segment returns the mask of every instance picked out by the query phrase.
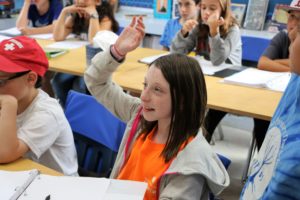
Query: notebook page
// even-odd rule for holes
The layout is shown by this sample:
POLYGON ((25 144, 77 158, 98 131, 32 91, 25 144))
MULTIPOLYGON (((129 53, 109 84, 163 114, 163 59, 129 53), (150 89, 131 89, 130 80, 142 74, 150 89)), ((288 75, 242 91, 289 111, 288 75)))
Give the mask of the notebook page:
POLYGON ((281 76, 282 76, 282 73, 265 71, 256 69, 254 68, 249 68, 240 72, 227 77, 223 79, 224 83, 229 83, 234 84, 247 86, 259 88, 267 88, 267 86, 268 82, 281 76))
POLYGON ((229 68, 234 66, 230 64, 226 64, 224 63, 218 66, 214 66, 211 61, 207 60, 206 60, 201 56, 195 56, 194 58, 198 61, 201 67, 203 74, 208 75, 214 75, 216 72, 229 68))
POLYGON ((2 171, 1 169, 0 174, 0 199, 3 200, 13 200, 17 199, 30 184, 35 178, 38 174, 38 170, 20 171, 2 171))
POLYGON ((267 83, 267 87, 272 90, 282 92, 284 92, 288 84, 291 77, 291 73, 287 73, 289 72, 285 73, 284 73, 280 76, 279 77, 272 80, 267 83))
POLYGON ((12 36, 16 36, 21 35, 21 31, 18 31, 20 30, 16 27, 12 27, 14 28, 11 28, 3 30, 0 31, 0 34, 11 35, 12 36))
POLYGON ((147 64, 153 63, 152 62, 160 57, 170 54, 169 52, 167 53, 165 53, 157 55, 146 57, 143 58, 138 60, 139 62, 147 64))
POLYGON ((103 199, 106 192, 108 188, 110 183, 110 179, 100 178, 78 177, 57 176, 43 175, 39 175, 31 184, 21 196, 18 200, 43 200, 50 195, 50 199, 61 200, 82 200, 86 199, 93 200, 98 200, 103 199))
POLYGON ((143 182, 133 181, 123 180, 119 180, 111 179, 111 182, 106 195, 105 196, 104 200, 143 200, 144 194, 145 192, 147 187, 147 183, 143 182))

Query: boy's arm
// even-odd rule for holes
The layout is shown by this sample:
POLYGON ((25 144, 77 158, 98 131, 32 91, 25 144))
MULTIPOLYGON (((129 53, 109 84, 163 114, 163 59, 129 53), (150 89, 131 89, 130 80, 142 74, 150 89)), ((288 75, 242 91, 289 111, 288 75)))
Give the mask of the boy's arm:
POLYGON ((31 4, 31 0, 25 0, 23 6, 16 22, 16 27, 19 29, 27 27, 28 25, 29 20, 28 19, 28 14, 29 8, 31 4))
POLYGON ((288 59, 279 59, 273 60, 265 56, 261 56, 259 60, 258 65, 257 64, 258 69, 269 71, 278 72, 289 72, 290 70, 289 63, 288 59))
POLYGON ((8 95, 0 95, 0 108, 1 106, 0 115, 0 163, 6 163, 11 162, 17 159, 25 154, 29 149, 27 145, 23 142, 17 138, 17 127, 16 123, 18 103, 16 98, 12 96, 8 95))

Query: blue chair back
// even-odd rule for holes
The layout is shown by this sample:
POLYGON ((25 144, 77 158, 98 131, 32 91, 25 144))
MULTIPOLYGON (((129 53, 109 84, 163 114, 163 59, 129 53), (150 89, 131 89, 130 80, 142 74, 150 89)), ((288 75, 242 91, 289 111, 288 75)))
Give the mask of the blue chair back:
POLYGON ((79 168, 79 174, 89 176, 108 176, 113 165, 120 143, 122 139, 126 124, 113 115, 92 96, 76 92, 71 90, 68 95, 65 107, 65 114, 69 122, 73 132, 78 156, 79 168))
POLYGON ((253 37, 249 36, 242 36, 242 60, 244 61, 248 61, 257 62, 264 51, 268 46, 270 42, 270 40, 269 39, 253 37))

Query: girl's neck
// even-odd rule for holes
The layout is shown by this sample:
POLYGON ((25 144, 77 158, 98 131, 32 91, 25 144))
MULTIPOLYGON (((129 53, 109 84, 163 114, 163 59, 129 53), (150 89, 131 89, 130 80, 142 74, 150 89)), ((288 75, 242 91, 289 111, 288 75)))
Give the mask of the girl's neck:
POLYGON ((22 99, 18 101, 18 107, 17 114, 20 114, 26 110, 27 108, 32 102, 36 97, 38 94, 38 90, 36 89, 32 90, 31 90, 29 94, 25 97, 22 99))
POLYGON ((154 142, 160 144, 164 144, 168 141, 167 140, 169 133, 169 125, 165 125, 168 123, 159 123, 158 121, 158 125, 154 135, 152 139, 153 141, 154 142))
POLYGON ((45 2, 39 5, 37 5, 37 9, 39 13, 41 16, 45 14, 49 9, 50 5, 50 1, 45 1, 45 2))

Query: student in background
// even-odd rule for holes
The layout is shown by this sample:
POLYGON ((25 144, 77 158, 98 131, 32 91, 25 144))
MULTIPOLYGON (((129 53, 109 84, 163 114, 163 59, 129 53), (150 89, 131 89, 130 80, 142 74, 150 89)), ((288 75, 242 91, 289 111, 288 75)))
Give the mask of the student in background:
POLYGON ((240 31, 236 20, 232 15, 230 7, 230 0, 202 0, 200 3, 200 12, 197 20, 189 20, 185 22, 181 30, 176 35, 171 46, 171 52, 175 52, 187 54, 188 53, 195 49, 197 54, 203 56, 211 61, 213 65, 219 65, 225 62, 236 65, 241 65, 241 57, 242 53, 240 31))
POLYGON ((198 10, 197 6, 200 1, 201 0, 178 0, 178 6, 180 17, 179 17, 175 19, 170 19, 167 23, 164 30, 162 37, 161 35, 160 43, 163 47, 163 50, 165 50, 169 51, 170 49, 171 43, 176 33, 181 29, 183 24, 188 20, 192 19, 196 19, 198 14, 198 10))
POLYGON ((295 199, 300 199, 300 153, 299 149, 300 143, 300 56, 300 23, 298 22, 296 39, 291 44, 289 59, 290 58, 291 79, 286 89, 274 114, 269 128, 262 146, 258 154, 257 159, 253 162, 248 180, 245 185, 241 195, 241 200, 256 199, 278 199, 282 200, 295 199))
POLYGON ((110 30, 117 33, 119 27, 114 15, 111 5, 108 2, 99 0, 75 0, 74 4, 64 8, 61 13, 56 24, 53 32, 53 36, 56 41, 60 41, 65 40, 70 33, 74 33, 78 37, 83 40, 87 40, 91 43, 93 43, 93 38, 98 31, 105 30, 110 30))
POLYGON ((24 0, 24 3, 17 20, 16 23, 17 28, 21 31, 23 35, 30 35, 37 34, 52 33, 55 22, 57 19, 61 11, 63 6, 60 0, 24 0), (32 26, 28 26, 31 21, 32 26))
POLYGON ((289 57, 289 48, 291 39, 288 37, 293 37, 293 29, 295 29, 294 32, 295 32, 298 22, 300 22, 300 8, 293 5, 298 5, 294 2, 292 2, 290 7, 287 7, 288 14, 287 31, 281 31, 275 35, 275 37, 271 40, 270 44, 264 52, 260 58, 257 67, 262 70, 272 71, 277 72, 285 72, 290 71, 290 65, 288 57, 289 57))
MULTIPOLYGON (((91 43, 93 42, 93 38, 98 31, 105 30, 109 30, 117 33, 119 27, 117 21, 115 20, 113 11, 111 6, 108 2, 99 0, 75 0, 75 4, 69 6, 64 8, 61 13, 55 26, 53 34, 56 41, 65 40, 70 33, 74 33, 78 38, 83 40, 87 40, 91 43)), ((86 87, 83 78, 77 76, 66 74, 61 73, 57 73, 54 78, 52 82, 53 87, 56 94, 62 106, 64 106, 66 99, 68 91, 72 88, 80 92, 86 93, 86 87)))
POLYGON ((113 178, 147 182, 148 186, 144 200, 161 199, 187 199, 191 200, 208 199, 209 192, 220 193, 229 183, 229 177, 222 163, 206 141, 202 134, 202 128, 206 107, 207 97, 204 77, 197 61, 185 55, 175 54, 162 57, 151 63, 145 77, 144 88, 140 98, 134 97, 124 93, 121 87, 112 82, 112 74, 125 59, 126 54, 138 47, 144 36, 144 25, 140 16, 137 20, 134 16, 130 25, 124 29, 115 44, 111 46, 110 50, 98 53, 93 59, 84 76, 88 89, 102 104, 123 121, 127 122, 127 126, 111 176, 113 178))
POLYGON ((67 175, 77 175, 77 158, 72 131, 62 109, 56 100, 49 97, 46 93, 39 89, 41 83, 41 79, 48 69, 48 61, 44 52, 34 39, 29 38, 25 36, 20 36, 11 39, 3 40, 0 44, 0 140, 0 163, 8 163, 16 160, 21 157, 29 158, 44 165, 67 175))

